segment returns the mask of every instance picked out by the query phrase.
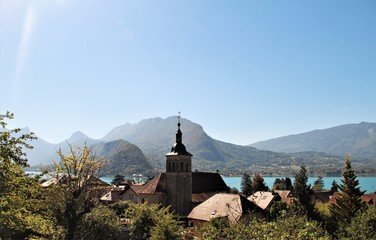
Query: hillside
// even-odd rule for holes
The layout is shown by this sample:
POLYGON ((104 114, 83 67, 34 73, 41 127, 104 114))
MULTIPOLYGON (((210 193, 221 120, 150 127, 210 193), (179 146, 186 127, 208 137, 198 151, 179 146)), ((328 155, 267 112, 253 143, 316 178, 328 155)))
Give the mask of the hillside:
POLYGON ((141 150, 135 145, 123 140, 118 140, 105 143, 103 142, 93 145, 93 152, 98 156, 102 156, 109 161, 106 167, 102 171, 104 175, 110 176, 114 176, 120 174, 126 176, 130 176, 135 173, 140 174, 147 176, 153 176, 154 174, 153 168, 146 158, 141 150))
POLYGON ((261 149, 273 151, 290 153, 295 152, 311 151, 322 152, 342 156, 348 153, 354 158, 361 158, 376 159, 376 123, 362 122, 358 124, 348 124, 321 130, 316 130, 304 133, 277 138, 252 144, 251 146, 261 149))
MULTIPOLYGON (((206 134, 203 127, 186 119, 181 119, 183 136, 183 142, 189 152, 193 154, 192 166, 194 170, 205 171, 219 171, 226 174, 241 173, 245 171, 259 172, 268 175, 293 175, 300 165, 306 165, 310 171, 322 174, 338 174, 342 170, 344 155, 337 152, 326 152, 321 149, 301 148, 298 153, 285 153, 267 150, 261 150, 251 146, 242 146, 215 140, 206 134)), ((158 118, 146 119, 134 124, 125 124, 113 129, 101 139, 94 140, 79 132, 73 134, 71 138, 57 145, 53 145, 53 149, 62 148, 67 148, 67 142, 75 146, 79 146, 85 143, 98 147, 98 152, 110 159, 113 165, 109 167, 108 173, 114 174, 124 171, 128 173, 139 173, 143 171, 149 173, 151 168, 157 171, 165 171, 165 154, 169 152, 171 147, 175 142, 175 135, 177 128, 177 122, 176 117, 170 117, 166 119, 158 118), (132 144, 142 150, 137 150, 133 147, 124 147, 125 140, 128 144, 132 144), (130 157, 137 152, 135 159, 130 157), (124 140, 120 142, 116 140, 124 140)), ((359 171, 368 172, 375 172, 376 159, 353 158, 354 162, 353 166, 359 171)), ((42 151, 47 157, 54 153, 48 151, 52 146, 40 150, 38 144, 33 151, 42 151)), ((328 147, 338 140, 319 139, 328 147)), ((362 134, 349 132, 346 139, 350 142, 351 134, 362 134)), ((372 152, 365 147, 362 152, 372 152)), ((330 138, 332 133, 328 133, 326 138, 330 138)), ((291 145, 296 144, 292 140, 291 145)), ((372 136, 372 130, 369 131, 372 136)))

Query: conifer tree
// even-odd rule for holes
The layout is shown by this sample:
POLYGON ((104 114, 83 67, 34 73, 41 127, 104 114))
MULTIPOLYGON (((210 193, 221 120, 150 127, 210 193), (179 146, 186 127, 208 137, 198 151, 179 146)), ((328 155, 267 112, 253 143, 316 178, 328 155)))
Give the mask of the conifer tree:
POLYGON ((313 204, 312 205, 310 196, 312 192, 311 185, 307 184, 308 179, 307 170, 305 166, 301 166, 299 173, 295 176, 294 189, 294 193, 296 197, 297 203, 297 207, 299 211, 300 214, 306 214, 309 218, 314 219, 317 217, 317 214, 313 204))
POLYGON ((318 179, 316 179, 312 188, 314 192, 322 192, 324 187, 324 182, 322 176, 318 176, 318 179))
POLYGON ((241 191, 245 196, 249 196, 250 195, 254 192, 252 179, 251 178, 249 174, 245 173, 244 173, 241 180, 241 191))
POLYGON ((336 181, 334 180, 333 180, 331 189, 330 190, 330 191, 335 192, 339 191, 338 190, 338 186, 336 181))
POLYGON ((269 190, 268 185, 267 187, 264 181, 264 178, 259 174, 255 174, 255 176, 253 178, 253 188, 254 192, 261 191, 267 191, 269 190))
POLYGON ((342 184, 338 185, 340 191, 336 198, 336 202, 330 205, 330 211, 332 219, 337 223, 350 223, 352 219, 358 211, 362 208, 361 199, 365 191, 361 191, 359 186, 359 182, 355 173, 353 169, 352 169, 350 157, 348 154, 345 159, 345 163, 344 168, 342 174, 342 184))

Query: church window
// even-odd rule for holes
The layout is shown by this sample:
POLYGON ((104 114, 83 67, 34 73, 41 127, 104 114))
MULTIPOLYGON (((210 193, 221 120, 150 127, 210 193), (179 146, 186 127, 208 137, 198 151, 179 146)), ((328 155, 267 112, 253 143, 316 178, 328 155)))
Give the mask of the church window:
POLYGON ((180 171, 184 171, 184 167, 183 162, 180 162, 180 171))
POLYGON ((189 171, 189 167, 187 162, 185 165, 185 171, 189 172, 187 171, 189 171))
POLYGON ((175 162, 173 162, 172 165, 172 171, 175 171, 175 162))

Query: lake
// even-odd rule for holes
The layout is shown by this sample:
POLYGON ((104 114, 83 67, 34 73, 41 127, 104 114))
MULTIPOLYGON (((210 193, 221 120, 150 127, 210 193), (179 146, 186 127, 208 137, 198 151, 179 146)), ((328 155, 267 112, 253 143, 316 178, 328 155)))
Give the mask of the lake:
MULTIPOLYGON (((366 191, 366 193, 371 193, 376 192, 376 177, 357 177, 358 182, 359 180, 359 185, 361 189, 366 191)), ((222 176, 226 184, 230 187, 234 187, 240 190, 241 176, 222 176)), ((343 177, 323 177, 324 185, 324 189, 330 189, 332 185, 333 180, 334 180, 338 183, 336 184, 341 184, 341 178, 343 177)), ((280 177, 263 177, 265 182, 267 186, 271 189, 276 178, 282 178, 280 177)), ((102 180, 110 184, 113 177, 108 176, 106 177, 101 177, 102 180)), ((316 177, 309 177, 308 180, 308 184, 311 184, 313 186, 314 181, 318 178, 316 177)), ((142 181, 142 178, 137 176, 137 177, 133 176, 131 177, 126 177, 126 179, 133 179, 137 181, 142 181)), ((32 175, 35 174, 39 174, 39 172, 26 172, 32 175)), ((292 181, 293 183, 294 181, 294 177, 290 177, 292 181)))
MULTIPOLYGON (((361 189, 366 191, 366 193, 372 193, 376 191, 376 177, 357 177, 358 182, 359 180, 359 185, 361 189)), ((226 184, 230 187, 236 187, 239 191, 240 189, 241 176, 235 177, 230 177, 222 176, 226 184)), ((332 185, 333 180, 334 180, 338 183, 336 184, 341 184, 341 178, 343 177, 323 177, 324 185, 324 189, 330 189, 332 185)), ((271 189, 273 185, 276 178, 282 178, 280 177, 263 177, 265 182, 267 186, 271 189)), ((317 177, 309 177, 308 180, 308 184, 310 184, 313 186, 314 181, 317 180, 317 177)), ((294 181, 294 177, 290 177, 292 181, 293 183, 294 181)))

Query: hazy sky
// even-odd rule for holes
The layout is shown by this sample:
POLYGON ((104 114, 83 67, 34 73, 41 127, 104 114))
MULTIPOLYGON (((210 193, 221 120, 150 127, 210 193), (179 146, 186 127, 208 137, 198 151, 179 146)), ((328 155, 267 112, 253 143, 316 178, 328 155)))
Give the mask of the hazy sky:
POLYGON ((43 139, 53 143, 61 142, 78 129, 93 138, 100 138, 113 128, 126 123, 136 123, 143 119, 157 117, 165 118, 182 112, 182 117, 202 125, 205 131, 215 139, 238 144, 247 144, 280 136, 364 121, 376 122, 376 1, 256 1, 188 0, 184 1, 136 0, 131 1, 121 0, 0 0, 0 113, 4 114, 8 110, 16 114, 11 127, 28 127, 43 139))

